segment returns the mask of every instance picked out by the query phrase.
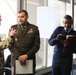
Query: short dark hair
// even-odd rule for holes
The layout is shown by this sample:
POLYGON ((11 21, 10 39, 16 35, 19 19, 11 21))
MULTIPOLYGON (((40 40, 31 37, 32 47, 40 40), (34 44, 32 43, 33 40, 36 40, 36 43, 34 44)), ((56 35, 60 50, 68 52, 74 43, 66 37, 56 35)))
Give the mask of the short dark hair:
POLYGON ((65 15, 64 18, 67 19, 71 19, 73 18, 69 15, 65 15))
POLYGON ((70 15, 66 15, 65 14, 64 19, 71 19, 71 20, 73 24, 73 19, 70 15))
POLYGON ((28 12, 25 10, 21 10, 17 13, 21 13, 24 12, 26 16, 28 16, 28 12))

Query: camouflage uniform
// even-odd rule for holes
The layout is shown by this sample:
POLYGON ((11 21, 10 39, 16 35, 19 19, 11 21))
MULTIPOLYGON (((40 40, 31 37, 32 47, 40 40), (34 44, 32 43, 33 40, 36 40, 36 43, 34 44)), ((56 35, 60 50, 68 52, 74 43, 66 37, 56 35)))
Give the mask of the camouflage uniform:
POLYGON ((3 61, 4 57, 2 49, 0 52, 0 75, 2 75, 2 70, 4 59, 3 61))
POLYGON ((11 37, 9 37, 5 40, 1 41, 1 37, 0 39, 1 43, 0 41, 0 75, 2 75, 2 70, 4 61, 4 57, 3 50, 4 49, 9 47, 13 41, 12 41, 11 37))

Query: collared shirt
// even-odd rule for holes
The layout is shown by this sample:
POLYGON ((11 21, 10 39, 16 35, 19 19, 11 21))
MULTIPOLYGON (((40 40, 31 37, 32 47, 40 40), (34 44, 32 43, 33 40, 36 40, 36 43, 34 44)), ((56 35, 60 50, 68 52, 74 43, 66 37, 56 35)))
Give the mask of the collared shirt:
POLYGON ((69 33, 72 29, 73 28, 68 29, 64 27, 65 32, 69 33))
POLYGON ((21 29, 24 30, 26 30, 26 25, 22 26, 21 24, 21 29))

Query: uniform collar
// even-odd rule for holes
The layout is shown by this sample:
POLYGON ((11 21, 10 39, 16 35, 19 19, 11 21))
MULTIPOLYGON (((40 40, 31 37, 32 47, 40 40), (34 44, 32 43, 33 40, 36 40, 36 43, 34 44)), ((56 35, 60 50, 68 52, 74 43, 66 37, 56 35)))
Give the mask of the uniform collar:
POLYGON ((73 28, 67 29, 64 27, 65 32, 69 33, 72 29, 73 31, 73 28))

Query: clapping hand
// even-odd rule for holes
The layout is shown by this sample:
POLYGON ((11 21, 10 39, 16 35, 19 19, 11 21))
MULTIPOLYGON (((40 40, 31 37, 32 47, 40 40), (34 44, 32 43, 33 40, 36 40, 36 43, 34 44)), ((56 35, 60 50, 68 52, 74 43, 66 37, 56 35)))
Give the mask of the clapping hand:
POLYGON ((16 29, 11 28, 9 34, 11 36, 16 36, 18 33, 16 29))

